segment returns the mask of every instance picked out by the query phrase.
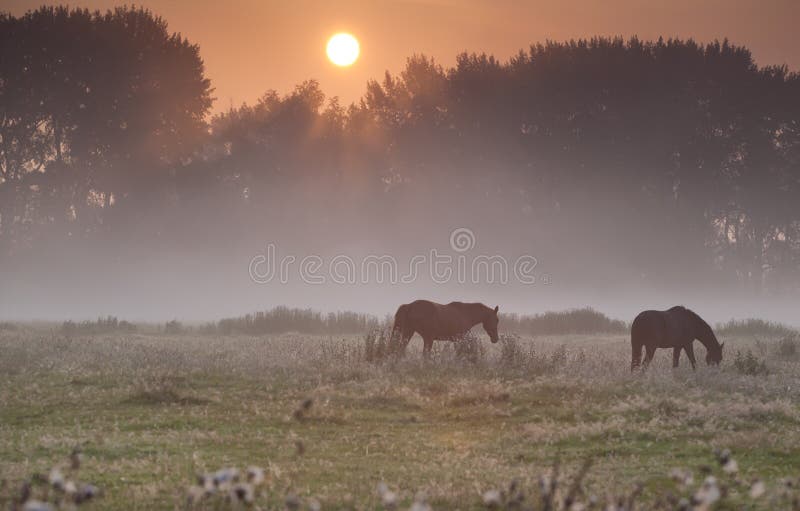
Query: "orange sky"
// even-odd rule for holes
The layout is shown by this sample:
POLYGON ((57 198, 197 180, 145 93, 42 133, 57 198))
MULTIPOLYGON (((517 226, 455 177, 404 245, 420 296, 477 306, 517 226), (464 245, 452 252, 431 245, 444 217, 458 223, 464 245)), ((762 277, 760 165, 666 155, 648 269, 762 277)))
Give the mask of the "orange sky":
MULTIPOLYGON (((270 88, 284 93, 306 78, 317 78, 327 95, 338 95, 345 104, 360 98, 368 78, 380 78, 387 69, 393 72, 401 70, 406 57, 416 52, 431 55, 444 65, 451 65, 460 51, 486 51, 504 60, 530 43, 552 39, 559 40, 596 35, 635 35, 648 39, 664 35, 705 41, 726 37, 751 49, 759 64, 788 64, 792 70, 800 69, 800 38, 796 29, 800 16, 800 0, 396 0, 282 1, 260 0, 139 0, 136 4, 150 8, 168 21, 171 30, 180 32, 199 45, 216 92, 215 111, 254 100, 270 88), (362 55, 351 68, 335 68, 325 57, 325 42, 335 31, 348 31, 359 37, 362 55)), ((44 2, 40 0, 1 0, 0 7, 17 15, 44 2)), ((85 0, 69 4, 101 9, 126 3, 113 0, 85 0)))

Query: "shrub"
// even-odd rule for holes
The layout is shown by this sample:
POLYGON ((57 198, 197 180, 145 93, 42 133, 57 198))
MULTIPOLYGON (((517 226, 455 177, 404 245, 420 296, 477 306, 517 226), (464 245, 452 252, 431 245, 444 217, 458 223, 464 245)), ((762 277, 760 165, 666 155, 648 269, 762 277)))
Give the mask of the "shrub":
POLYGON ((525 364, 530 357, 524 352, 521 344, 519 335, 515 334, 506 334, 501 336, 500 341, 500 354, 499 363, 501 367, 510 368, 520 367, 525 364))
POLYGON ((166 323, 165 322, 164 333, 169 334, 173 335, 183 333, 184 329, 183 325, 177 320, 172 320, 166 323))
POLYGON ((797 356, 798 346, 797 348, 798 340, 798 334, 783 337, 778 344, 778 354, 782 357, 791 358, 797 356))
POLYGON ((6 331, 13 332, 18 330, 19 329, 17 325, 11 322, 7 322, 3 321, 5 322, 0 322, 0 331, 6 331))
POLYGON ((334 335, 355 334, 363 332, 371 328, 376 328, 379 322, 375 316, 347 311, 325 314, 309 309, 290 308, 281 306, 268 310, 233 318, 224 318, 215 323, 209 323, 201 328, 202 333, 228 335, 240 333, 252 335, 258 335, 294 332, 309 334, 325 334, 334 335))
POLYGON ((797 331, 788 326, 777 322, 766 321, 761 319, 749 318, 750 319, 738 320, 732 319, 726 323, 718 324, 716 330, 719 335, 736 336, 754 336, 758 335, 770 337, 784 337, 797 334, 797 331))
POLYGON ((583 308, 557 312, 548 312, 531 316, 527 315, 507 314, 501 315, 501 327, 502 331, 531 335, 587 334, 592 333, 622 333, 627 332, 628 326, 625 322, 613 319, 591 308, 583 308))
POLYGON ((468 331, 462 338, 454 343, 454 350, 457 359, 466 360, 474 364, 478 363, 483 359, 485 352, 482 344, 476 335, 468 331))
POLYGON ((390 356, 400 354, 401 348, 400 343, 399 332, 394 335, 390 327, 374 328, 369 331, 364 338, 364 352, 365 360, 369 362, 379 362, 390 356))
POLYGON ((61 331, 65 336, 80 335, 90 335, 112 333, 122 332, 123 333, 131 333, 136 331, 136 326, 128 321, 120 320, 113 316, 108 316, 104 318, 102 316, 95 321, 85 321, 78 323, 71 321, 65 321, 61 327, 61 331))
POLYGON ((565 345, 561 345, 551 354, 550 361, 554 371, 567 365, 568 359, 568 354, 565 345))
POLYGON ((753 354, 751 350, 748 350, 744 355, 739 351, 737 351, 734 362, 734 366, 739 373, 752 376, 763 375, 767 375, 769 372, 764 360, 760 359, 753 354))

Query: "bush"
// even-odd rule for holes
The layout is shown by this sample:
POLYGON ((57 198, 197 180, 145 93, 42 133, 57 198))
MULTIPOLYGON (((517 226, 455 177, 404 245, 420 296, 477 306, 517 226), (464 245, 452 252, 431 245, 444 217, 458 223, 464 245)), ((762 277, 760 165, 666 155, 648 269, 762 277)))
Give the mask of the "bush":
POLYGON ((476 335, 468 331, 460 340, 454 342, 454 350, 457 359, 466 360, 474 364, 478 363, 483 359, 485 352, 482 344, 476 335))
POLYGON ((796 330, 786 325, 780 323, 762 320, 763 319, 748 318, 750 319, 738 320, 732 319, 726 323, 718 324, 716 330, 719 335, 734 336, 754 336, 759 335, 769 337, 784 337, 797 334, 796 330))
POLYGON ((401 350, 399 334, 393 336, 392 330, 388 327, 386 328, 374 328, 368 332, 364 338, 364 354, 366 362, 380 362, 392 355, 399 355, 401 350))
POLYGON ((176 320, 171 320, 165 324, 164 331, 165 334, 181 334, 184 330, 183 324, 176 320))
POLYGON ((504 331, 528 335, 550 335, 604 333, 626 333, 629 327, 624 321, 612 319, 605 315, 591 308, 583 308, 557 312, 548 312, 531 316, 527 315, 505 314, 501 316, 500 328, 504 331))
POLYGON ((499 363, 501 367, 510 368, 517 367, 525 363, 526 356, 522 349, 519 336, 515 334, 507 334, 500 337, 500 356, 499 363))
POLYGON ((0 331, 6 331, 13 332, 18 330, 19 329, 17 325, 13 323, 9 322, 0 322, 0 331))
POLYGON ((567 351, 566 346, 562 344, 551 354, 550 361, 554 371, 555 370, 566 366, 568 362, 568 355, 567 351))
POLYGON ((737 350, 734 362, 734 366, 739 373, 750 376, 765 375, 769 373, 768 369, 764 360, 760 359, 753 354, 752 351, 749 350, 744 354, 737 350))
POLYGON ((128 333, 136 332, 136 326, 128 321, 120 320, 113 316, 108 316, 99 318, 95 321, 85 321, 78 323, 71 321, 65 321, 61 327, 61 331, 65 336, 80 335, 89 335, 113 333, 119 332, 128 333))
POLYGON ((796 334, 784 337, 779 341, 778 346, 778 354, 783 357, 791 358, 796 356, 798 350, 797 346, 798 342, 798 335, 796 334))
POLYGON ((379 322, 375 316, 347 311, 324 314, 314 310, 283 307, 277 307, 272 309, 234 318, 228 318, 222 319, 215 323, 210 323, 201 328, 203 333, 228 335, 235 334, 261 335, 294 332, 309 334, 325 334, 334 335, 355 334, 363 332, 371 328, 376 328, 379 322))

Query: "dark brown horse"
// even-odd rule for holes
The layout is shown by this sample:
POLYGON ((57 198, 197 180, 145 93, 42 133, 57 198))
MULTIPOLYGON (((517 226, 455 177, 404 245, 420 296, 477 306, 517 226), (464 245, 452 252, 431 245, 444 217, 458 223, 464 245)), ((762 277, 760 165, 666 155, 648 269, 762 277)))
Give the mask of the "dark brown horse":
POLYGON ((721 362, 724 343, 720 344, 710 326, 694 312, 682 306, 676 306, 664 311, 647 310, 641 313, 635 318, 631 327, 631 338, 632 354, 631 371, 635 370, 642 363, 641 358, 642 347, 646 350, 644 362, 644 368, 648 365, 652 359, 657 348, 673 348, 673 367, 678 367, 681 349, 686 352, 693 369, 697 366, 693 349, 693 343, 695 339, 699 340, 707 350, 706 359, 707 365, 716 365, 721 362))
POLYGON ((497 325, 499 321, 498 316, 499 306, 493 309, 481 303, 474 303, 452 302, 448 304, 440 304, 425 300, 418 300, 411 303, 401 305, 396 312, 392 334, 393 338, 399 334, 400 349, 404 351, 414 333, 420 334, 424 341, 423 352, 425 356, 429 356, 434 340, 458 341, 474 326, 480 322, 494 344, 498 341, 497 325))

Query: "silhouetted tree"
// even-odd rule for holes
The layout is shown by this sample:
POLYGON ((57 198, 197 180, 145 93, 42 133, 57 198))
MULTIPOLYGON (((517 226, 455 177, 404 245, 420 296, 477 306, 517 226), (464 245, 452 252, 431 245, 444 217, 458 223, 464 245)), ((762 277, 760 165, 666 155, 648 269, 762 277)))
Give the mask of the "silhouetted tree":
MULTIPOLYGON (((195 151, 206 130, 204 118, 211 105, 210 83, 203 75, 203 64, 197 48, 178 34, 169 34, 166 22, 145 9, 119 8, 103 13, 64 7, 43 7, 17 18, 5 14, 0 18, 2 43, 0 62, 0 89, 2 113, 0 159, 4 200, 0 219, 3 239, 21 242, 32 234, 18 230, 34 225, 45 226, 52 224, 63 233, 78 235, 98 229, 102 217, 111 218, 111 210, 160 189, 166 168, 178 165, 195 151)), ((126 216, 137 214, 135 206, 126 210, 126 216)))
POLYGON ((490 55, 464 53, 447 69, 424 55, 411 56, 402 72, 368 82, 362 99, 348 108, 325 96, 316 81, 306 81, 284 96, 271 90, 255 104, 231 109, 206 121, 211 90, 196 46, 167 31, 166 23, 146 10, 123 8, 104 13, 44 7, 20 17, 0 16, 0 240, 7 249, 40 238, 110 233, 140 241, 185 244, 210 238, 231 243, 263 242, 264 235, 312 233, 323 246, 380 238, 402 248, 409 242, 426 245, 432 229, 409 229, 410 225, 470 226, 502 242, 511 226, 515 242, 535 242, 541 259, 558 260, 564 275, 582 279, 590 262, 619 268, 654 286, 679 277, 733 283, 756 291, 797 291, 800 281, 800 77, 784 67, 757 67, 748 50, 725 41, 702 45, 692 41, 603 38, 536 44, 502 63, 490 55))

